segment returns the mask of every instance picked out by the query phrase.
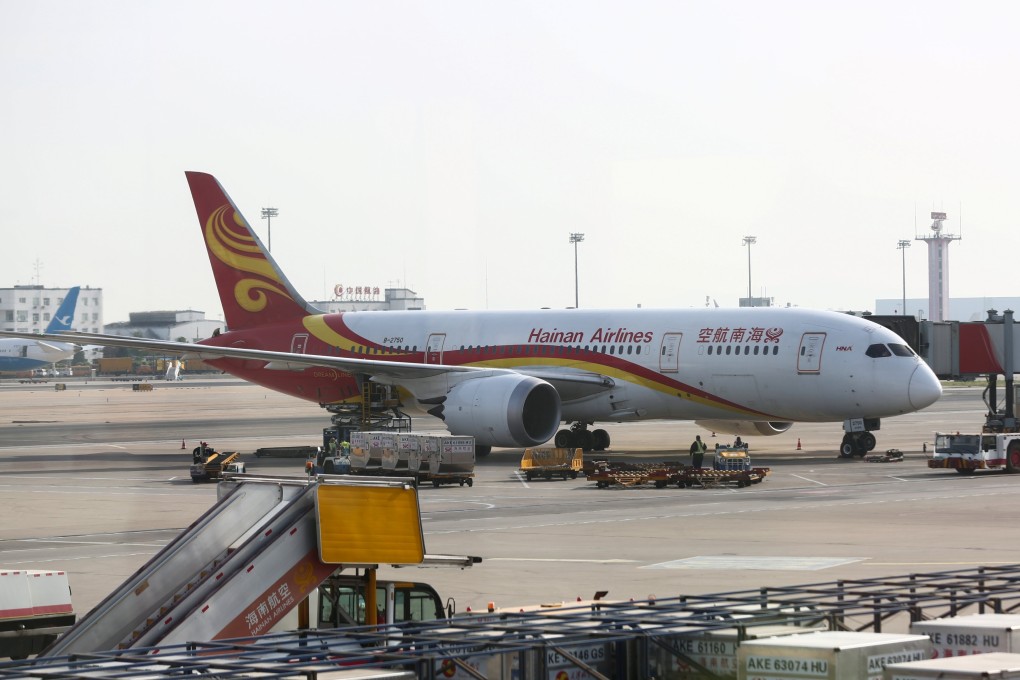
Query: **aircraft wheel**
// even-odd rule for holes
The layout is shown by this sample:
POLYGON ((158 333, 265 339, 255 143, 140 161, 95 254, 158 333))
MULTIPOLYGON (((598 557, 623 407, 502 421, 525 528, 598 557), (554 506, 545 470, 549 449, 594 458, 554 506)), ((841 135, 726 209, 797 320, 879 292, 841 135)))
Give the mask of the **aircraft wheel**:
POLYGON ((601 451, 610 447, 610 437, 607 431, 603 429, 597 429, 592 432, 593 442, 593 449, 597 451, 601 451))
POLYGON ((855 444, 852 438, 848 436, 845 436, 840 447, 840 456, 846 458, 852 457, 857 453, 855 444))
POLYGON ((475 444, 475 454, 476 458, 483 458, 489 455, 491 452, 492 447, 487 445, 481 445, 475 444))
POLYGON ((1007 472, 1012 473, 1020 472, 1020 441, 1014 440, 1007 446, 1006 461, 1006 466, 1007 472))
POLYGON ((869 452, 875 449, 876 443, 876 437, 870 432, 864 432, 859 439, 859 445, 863 452, 869 452))
POLYGON ((578 443, 577 448, 582 448, 586 453, 594 449, 594 437, 592 432, 587 430, 577 433, 578 443))
POLYGON ((568 448, 571 446, 573 438, 571 430, 560 430, 555 434, 554 443, 556 448, 568 448))

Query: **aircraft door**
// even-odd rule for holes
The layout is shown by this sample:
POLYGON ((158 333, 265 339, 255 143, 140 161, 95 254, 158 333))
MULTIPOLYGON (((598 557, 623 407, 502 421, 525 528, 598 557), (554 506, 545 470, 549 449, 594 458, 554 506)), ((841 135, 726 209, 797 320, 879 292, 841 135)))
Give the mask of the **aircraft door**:
POLYGON ((660 348, 660 372, 665 373, 677 373, 679 369, 679 348, 683 333, 673 332, 669 332, 664 334, 660 348))
POLYGON ((295 334, 292 338, 291 353, 298 354, 303 354, 306 352, 307 344, 309 338, 309 334, 295 334))
POLYGON ((428 338, 425 355, 425 364, 442 364, 442 356, 446 335, 445 333, 431 333, 428 338))
POLYGON ((802 335, 800 346, 798 354, 797 367, 798 373, 819 373, 821 365, 821 357, 826 335, 825 333, 815 332, 809 332, 802 335))

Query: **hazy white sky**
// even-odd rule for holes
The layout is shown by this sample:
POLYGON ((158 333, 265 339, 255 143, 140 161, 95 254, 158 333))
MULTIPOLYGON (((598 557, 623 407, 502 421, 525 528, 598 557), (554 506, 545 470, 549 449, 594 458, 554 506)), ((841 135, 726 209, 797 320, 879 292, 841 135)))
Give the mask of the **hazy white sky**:
MULTIPOLYGON (((734 306, 747 291, 747 252, 741 237, 752 234, 753 293, 805 307, 871 309, 875 299, 901 295, 901 256, 895 242, 927 231, 932 207, 950 213, 949 229, 965 238, 952 246, 952 296, 1017 295, 1006 265, 1020 249, 1015 193, 1020 184, 1019 4, 1008 2, 651 2, 539 1, 489 2, 27 1, 0 0, 0 286, 36 282, 49 286, 85 285, 104 288, 106 322, 125 320, 129 311, 191 308, 222 316, 183 172, 195 169, 214 173, 266 241, 260 207, 273 206, 272 252, 297 289, 310 299, 329 297, 334 285, 410 286, 434 309, 566 307, 574 303, 574 254, 570 232, 586 234, 578 250, 582 307, 646 307, 734 306)), ((917 241, 906 253, 907 296, 926 296, 926 245, 917 241)))

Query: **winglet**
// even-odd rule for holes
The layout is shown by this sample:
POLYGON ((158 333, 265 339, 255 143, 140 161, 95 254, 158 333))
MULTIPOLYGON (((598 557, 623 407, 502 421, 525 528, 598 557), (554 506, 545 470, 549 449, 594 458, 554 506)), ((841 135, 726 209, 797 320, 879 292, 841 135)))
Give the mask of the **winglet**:
POLYGON ((237 330, 292 320, 321 312, 313 308, 298 294, 217 180, 212 175, 198 172, 186 172, 227 324, 230 329, 237 330))
POLYGON ((62 302, 45 330, 46 333, 57 333, 71 330, 73 324, 76 305, 80 290, 80 286, 76 286, 69 289, 67 295, 62 302))

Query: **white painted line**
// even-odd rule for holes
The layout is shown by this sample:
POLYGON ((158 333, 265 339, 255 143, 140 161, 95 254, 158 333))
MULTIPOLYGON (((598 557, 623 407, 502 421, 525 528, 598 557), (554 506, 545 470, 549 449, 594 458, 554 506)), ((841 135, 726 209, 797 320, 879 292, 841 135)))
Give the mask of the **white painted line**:
POLYGON ((809 482, 817 484, 821 486, 830 486, 826 484, 817 480, 812 479, 795 474, 792 475, 792 476, 803 480, 809 482))
POLYGON ((618 559, 572 559, 550 558, 484 558, 485 562, 499 561, 522 562, 558 562, 607 564, 626 563, 634 563, 638 560, 618 559))

